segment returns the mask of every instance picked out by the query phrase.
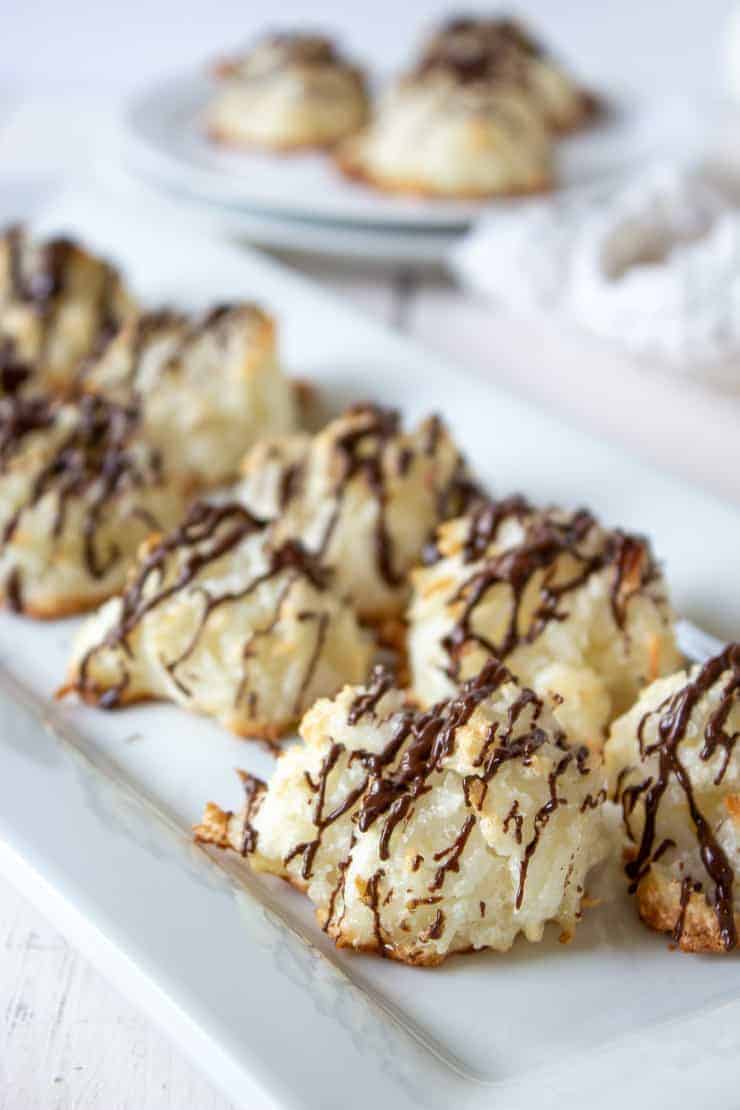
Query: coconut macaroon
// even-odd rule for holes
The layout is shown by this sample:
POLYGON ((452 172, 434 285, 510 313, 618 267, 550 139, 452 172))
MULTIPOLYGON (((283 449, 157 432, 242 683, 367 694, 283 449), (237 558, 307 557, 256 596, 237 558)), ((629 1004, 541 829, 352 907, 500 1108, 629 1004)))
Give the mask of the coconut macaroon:
POLYGON ((507 18, 482 18, 472 16, 453 18, 433 33, 421 52, 417 68, 421 72, 454 73, 459 80, 470 82, 488 82, 518 91, 544 120, 548 128, 557 133, 572 131, 592 121, 599 110, 599 103, 592 93, 586 91, 521 23, 507 18))
POLYGON ((122 587, 128 562, 151 529, 171 525, 185 509, 185 492, 164 472, 158 452, 141 438, 137 411, 99 398, 86 398, 74 404, 16 395, 0 399, 0 598, 7 607, 41 618, 57 617, 91 608, 122 587))
POLYGON ((508 950, 520 932, 530 941, 540 941, 547 921, 555 921, 569 940, 579 918, 588 871, 605 853, 600 811, 604 793, 600 772, 589 768, 587 749, 569 745, 545 701, 517 684, 503 665, 492 661, 452 699, 423 714, 409 707, 386 673, 377 671, 369 687, 343 690, 334 701, 319 701, 301 722, 302 745, 282 753, 269 785, 244 775, 248 804, 236 815, 209 804, 195 837, 248 855, 254 869, 278 874, 309 895, 321 924, 338 946, 373 952, 412 964, 436 965, 453 953, 486 948, 508 950))
POLYGON ((86 701, 108 708, 153 698, 172 700, 191 710, 215 717, 236 734, 272 740, 296 722, 315 698, 335 692, 344 682, 361 682, 368 672, 374 647, 371 637, 359 627, 351 609, 328 588, 325 574, 295 541, 271 545, 265 526, 240 504, 195 504, 181 524, 167 535, 149 537, 122 595, 110 601, 82 627, 74 645, 66 692, 73 689, 86 701))
POLYGON ((740 761, 735 746, 740 736, 740 644, 735 643, 707 663, 658 681, 647 688, 631 710, 614 723, 604 752, 611 793, 622 806, 628 858, 626 869, 641 917, 651 928, 672 934, 674 942, 687 952, 725 952, 737 947, 740 924, 740 889, 735 881, 740 869, 740 761))
POLYGON ((207 112, 207 125, 211 137, 227 143, 285 151, 330 146, 356 131, 363 123, 367 114, 368 98, 362 71, 343 57, 329 38, 312 34, 278 33, 266 36, 240 57, 220 63, 214 72, 219 86, 207 112))
POLYGON ((505 661, 518 678, 541 694, 553 692, 562 700, 555 713, 570 736, 592 747, 601 747, 609 721, 628 708, 646 683, 681 666, 665 584, 645 538, 604 529, 588 511, 535 510, 521 497, 479 504, 468 515, 441 525, 429 564, 412 572, 413 591, 409 611, 408 646, 414 693, 425 706, 448 696, 492 655, 505 661))
POLYGON ((336 589, 350 597, 361 616, 375 621, 400 616, 408 594, 408 572, 439 521, 459 512, 473 492, 461 454, 438 417, 427 418, 415 431, 403 432, 397 412, 369 404, 354 406, 314 437, 302 436, 262 442, 245 460, 240 496, 253 512, 275 520, 276 537, 298 538, 330 572, 336 589))
POLYGON ((419 69, 397 81, 382 97, 374 116, 366 128, 340 145, 336 161, 343 174, 386 191, 454 199, 523 194, 547 190, 552 186, 551 141, 541 115, 517 88, 485 80, 472 80, 454 68, 419 69))
POLYGON ((107 262, 91 254, 68 238, 34 241, 21 227, 12 227, 0 236, 0 388, 3 393, 14 392, 30 383, 34 389, 65 391, 70 384, 80 359, 97 350, 133 310, 133 302, 118 271, 107 262))
POLYGON ((216 306, 199 318, 166 311, 147 313, 130 320, 107 345, 98 358, 90 360, 82 367, 77 384, 83 389, 123 398, 134 396, 140 405, 145 436, 159 449, 171 471, 180 473, 195 486, 209 486, 235 477, 245 451, 262 436, 280 435, 295 429, 295 414, 292 387, 278 364, 275 323, 271 317, 251 303, 216 306))

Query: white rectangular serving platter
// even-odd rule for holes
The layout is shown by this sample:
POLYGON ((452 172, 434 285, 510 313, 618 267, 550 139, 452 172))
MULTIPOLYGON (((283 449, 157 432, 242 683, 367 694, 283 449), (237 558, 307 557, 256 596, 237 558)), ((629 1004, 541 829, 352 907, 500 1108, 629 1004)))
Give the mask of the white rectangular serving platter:
MULTIPOLYGON (((148 1010, 238 1104, 319 1110, 430 1107, 586 1107, 598 1099, 600 1106, 728 1104, 735 1095, 740 1034, 740 965, 734 956, 722 959, 681 955, 639 925, 624 899, 608 900, 589 912, 573 944, 560 947, 555 930, 538 946, 517 943, 511 953, 458 957, 436 970, 408 968, 379 959, 336 952, 317 927, 306 900, 276 880, 252 878, 243 863, 210 856, 192 843, 189 830, 209 798, 236 807, 241 796, 235 766, 267 775, 272 759, 259 745, 237 740, 213 724, 170 706, 145 706, 110 714, 50 699, 62 678, 75 620, 40 625, 5 614, 0 620, 0 865, 111 979, 148 1010)), ((449 366, 271 261, 200 236, 161 205, 127 207, 89 189, 69 191, 39 226, 80 235, 123 265, 142 300, 193 307, 240 297, 259 299, 279 317, 284 363, 291 374, 317 383, 336 405, 368 397, 401 408, 410 422, 433 409, 442 413, 484 480, 500 493, 521 490, 538 500, 591 505, 608 522, 649 533, 666 568, 678 612, 725 639, 740 631, 740 512, 694 488, 684 485, 512 398, 475 374, 449 366)))

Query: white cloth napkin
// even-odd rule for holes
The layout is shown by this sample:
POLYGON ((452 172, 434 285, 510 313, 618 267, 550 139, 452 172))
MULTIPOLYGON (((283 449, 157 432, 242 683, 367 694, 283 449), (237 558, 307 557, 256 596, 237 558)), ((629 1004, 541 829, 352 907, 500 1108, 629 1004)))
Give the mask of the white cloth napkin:
POLYGON ((464 285, 518 316, 550 316, 571 327, 582 328, 645 360, 729 389, 740 390, 740 209, 734 205, 729 180, 692 168, 659 165, 610 190, 583 195, 571 195, 486 218, 453 250, 452 265, 464 285))

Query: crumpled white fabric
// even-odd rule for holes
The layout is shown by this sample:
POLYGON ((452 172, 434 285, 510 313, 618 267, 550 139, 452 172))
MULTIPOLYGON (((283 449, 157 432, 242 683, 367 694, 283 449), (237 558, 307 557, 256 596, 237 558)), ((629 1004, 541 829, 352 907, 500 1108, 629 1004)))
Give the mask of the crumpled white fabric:
POLYGON ((726 387, 740 390, 740 209, 734 205, 728 191, 706 174, 688 168, 656 167, 609 191, 560 198, 485 218, 454 250, 451 264, 465 285, 519 315, 545 314, 587 330, 642 358, 726 387))

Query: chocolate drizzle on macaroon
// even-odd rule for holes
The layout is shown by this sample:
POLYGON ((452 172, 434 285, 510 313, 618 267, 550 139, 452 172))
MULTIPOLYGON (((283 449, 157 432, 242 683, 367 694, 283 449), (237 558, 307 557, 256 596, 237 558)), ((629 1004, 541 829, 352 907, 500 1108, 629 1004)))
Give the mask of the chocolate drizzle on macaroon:
POLYGON ((223 60, 216 65, 216 76, 220 78, 237 77, 242 80, 262 81, 295 66, 320 67, 343 64, 332 40, 324 36, 303 33, 296 31, 275 31, 258 40, 244 56, 223 60), (244 62, 253 64, 245 71, 244 62))
MULTIPOLYGON (((366 902, 373 912, 374 930, 381 954, 388 954, 388 942, 382 919, 383 907, 392 899, 392 889, 380 892, 385 873, 382 864, 391 857, 393 832, 411 817, 417 800, 433 788, 432 777, 443 771, 456 746, 457 732, 468 723, 478 707, 513 679, 504 664, 491 659, 476 677, 466 682, 456 696, 423 713, 406 707, 389 716, 382 711, 382 700, 392 687, 392 678, 381 668, 376 668, 369 686, 349 704, 346 722, 352 727, 376 716, 390 727, 390 738, 379 753, 359 748, 348 751, 341 743, 331 742, 316 774, 307 777, 315 836, 292 846, 282 861, 285 867, 298 858, 300 880, 310 882, 325 830, 340 818, 350 813, 353 831, 346 858, 337 864, 337 877, 323 926, 330 933, 337 925, 336 913, 344 914, 343 890, 358 835, 379 824, 378 867, 369 881, 366 902), (329 780, 358 763, 365 773, 342 799, 327 803, 329 780)), ((543 744, 553 742, 562 753, 549 773, 547 799, 534 815, 532 832, 524 848, 515 900, 517 910, 522 906, 529 867, 546 827, 558 807, 569 804, 559 788, 562 777, 572 765, 582 774, 589 774, 587 749, 569 746, 562 733, 548 732, 538 724, 544 703, 530 690, 520 690, 510 705, 505 723, 492 722, 483 740, 474 772, 462 782, 466 814, 452 840, 433 855, 434 866, 428 884, 428 897, 414 898, 405 909, 436 905, 449 873, 458 871, 475 832, 489 783, 506 762, 516 760, 528 767, 543 744)), ((439 938, 444 928, 444 915, 438 909, 420 935, 422 942, 439 938)), ((504 819, 504 833, 514 821, 513 837, 518 845, 523 841, 523 819, 515 804, 504 819)), ((423 858, 417 854, 410 868, 416 873, 423 858)))
POLYGON ((450 76, 461 85, 483 82, 527 84, 527 63, 544 55, 544 50, 518 23, 508 19, 477 19, 473 17, 459 17, 449 20, 433 38, 422 54, 413 76, 418 79, 431 74, 442 73, 450 76))
MULTIPOLYGON (((81 294, 70 278, 76 267, 90 266, 90 331, 88 349, 77 352, 77 357, 83 359, 100 352, 118 330, 123 320, 120 303, 121 281, 118 271, 108 263, 87 254, 70 238, 57 237, 39 244, 33 243, 21 226, 12 226, 0 238, 0 249, 4 246, 7 261, 5 289, 0 289, 0 339, 11 340, 13 335, 2 337, 3 300, 6 306, 20 305, 31 310, 41 328, 38 346, 30 360, 19 359, 13 348, 0 345, 3 387, 8 392, 13 392, 33 376, 37 366, 42 368, 48 356, 54 330, 58 325, 58 311, 68 293, 78 299, 81 294)), ((54 384, 63 387, 71 384, 71 380, 54 384)), ((70 380, 75 369, 69 366, 70 380)))
POLYGON ((341 511, 344 496, 351 481, 358 475, 363 476, 377 504, 377 511, 374 535, 374 553, 378 574, 389 587, 398 587, 403 580, 403 575, 394 568, 392 545, 386 519, 387 496, 383 460, 384 452, 388 443, 400 432, 400 417, 396 411, 369 404, 361 404, 349 410, 350 415, 365 418, 362 422, 346 431, 335 440, 335 448, 341 460, 341 472, 334 489, 335 506, 319 545, 319 557, 323 556, 328 548, 341 511))
POLYGON ((546 47, 515 19, 479 17, 473 15, 451 18, 431 37, 405 81, 410 85, 443 79, 473 100, 478 97, 499 98, 498 94, 513 89, 541 111, 556 132, 581 126, 604 110, 599 98, 580 86, 554 59, 546 47), (550 93, 548 78, 564 85, 571 104, 563 119, 557 96, 550 93))
POLYGON ((0 339, 0 392, 3 396, 17 393, 31 378, 33 371, 32 365, 17 356, 15 343, 11 338, 0 339))
MULTIPOLYGON (((136 407, 116 405, 98 397, 89 396, 78 401, 67 429, 59 438, 52 453, 34 474, 24 498, 5 522, 0 535, 0 547, 12 544, 26 513, 36 508, 44 498, 54 498, 54 510, 51 526, 51 539, 58 542, 66 530, 68 503, 82 499, 84 503, 82 529, 84 566, 92 579, 103 579, 120 557, 120 550, 114 542, 104 554, 98 548, 98 533, 105 520, 105 511, 111 501, 126 491, 162 480, 159 459, 155 452, 149 451, 144 462, 130 450, 139 419, 136 407)), ((25 398, 15 395, 0 399, 0 474, 10 472, 16 464, 23 465, 22 453, 30 437, 38 433, 53 436, 71 409, 41 397, 25 398)))
POLYGON ((646 539, 617 531, 606 533, 603 542, 594 543, 600 527, 591 513, 583 509, 561 517, 551 511, 535 512, 522 497, 514 496, 506 500, 478 505, 470 515, 462 550, 463 562, 475 566, 447 602, 459 612, 451 629, 440 641, 449 659, 447 675, 457 681, 466 647, 472 643, 497 658, 506 659, 520 644, 534 642, 551 622, 567 619, 561 604, 568 595, 586 585, 593 575, 606 571, 610 574, 610 605, 616 626, 624 631, 629 602, 658 577, 646 539), (503 635, 496 643, 475 626, 477 608, 490 599, 491 590, 505 586, 510 612, 503 635), (488 547, 495 542, 502 524, 513 519, 520 523, 524 534, 516 544, 497 553, 487 554, 488 547), (537 601, 526 623, 523 617, 525 597, 529 603, 535 583, 537 601))
POLYGON ((56 410, 53 403, 49 398, 39 396, 28 398, 13 395, 0 398, 0 467, 6 468, 24 442, 26 437, 35 432, 47 430, 54 426, 56 410))
MULTIPOLYGON (((686 737, 693 714, 701 699, 721 683, 719 701, 706 724, 700 758, 708 762, 719 749, 724 756, 714 781, 718 785, 723 779, 740 732, 728 733, 726 726, 731 710, 740 703, 740 644, 734 643, 702 666, 690 680, 656 709, 645 714, 638 725, 638 740, 643 758, 655 755, 658 761, 657 771, 639 783, 624 787, 622 780, 618 785, 628 831, 630 816, 639 798, 644 800, 644 827, 633 857, 625 867, 633 893, 655 861, 674 844, 670 841, 656 839, 661 802, 670 783, 675 782, 683 793, 695 833, 701 861, 712 889, 704 895, 715 912, 720 939, 725 950, 733 949, 738 943, 734 905, 734 870, 695 794, 689 773, 681 758, 681 745, 686 737), (646 740, 645 731, 648 722, 657 716, 657 738, 652 744, 646 740)), ((705 887, 698 877, 685 875, 682 884, 679 912, 674 930, 674 941, 679 944, 685 927, 686 914, 690 897, 705 887)))
MULTIPOLYGON (((152 371, 156 368, 158 378, 180 371, 191 347, 209 332, 215 333, 215 340, 225 346, 228 339, 228 328, 241 313, 257 310, 256 305, 223 303, 214 306, 200 316, 192 317, 168 308, 143 313, 130 320, 126 328, 120 334, 127 354, 125 375, 118 384, 134 391, 140 390, 147 392, 153 388, 152 371), (166 356, 157 360, 146 358, 147 383, 143 386, 139 379, 148 350, 169 339, 166 356)), ((80 364, 76 383, 84 388, 86 381, 95 370, 97 358, 105 354, 105 349, 100 349, 80 364)))
MULTIPOLYGON (((376 504, 373 538, 373 557, 378 576, 389 588, 401 588, 405 581, 405 568, 398 568, 391 528, 387 518, 390 479, 396 474, 403 478, 409 473, 418 455, 433 460, 443 443, 444 427, 437 416, 429 420, 423 441, 418 450, 407 444, 399 447, 401 432, 400 416, 397 411, 369 403, 360 403, 346 410, 351 426, 339 432, 331 441, 331 450, 336 459, 336 475, 330 493, 334 503, 315 550, 320 561, 328 562, 333 537, 338 526, 348 492, 353 482, 359 479, 365 483, 376 504)), ((469 477, 463 460, 459 460, 448 482, 436 494, 435 510, 438 519, 459 514, 482 494, 469 477)), ((304 494, 305 462, 287 467, 279 488, 280 510, 286 511, 293 501, 304 494)))
MULTIPOLYGON (((222 606, 242 601, 254 593, 265 583, 285 573, 285 582, 279 591, 272 616, 266 624, 254 630, 245 642, 242 652, 245 672, 236 694, 237 703, 249 693, 248 669, 257 641, 272 632, 280 618, 284 603, 297 579, 304 578, 318 591, 327 587, 327 574, 298 542, 290 540, 268 549, 268 565, 245 584, 221 593, 213 593, 197 578, 210 566, 239 547, 247 538, 265 530, 265 522, 255 517, 240 503, 232 502, 216 505, 198 501, 191 508, 180 526, 152 542, 122 596, 118 618, 101 642, 89 648, 80 663, 75 687, 84 699, 110 709, 120 704, 131 679, 124 659, 134 657, 129 638, 148 614, 179 593, 192 588, 203 601, 194 632, 178 655, 164 664, 172 679, 188 697, 190 693, 177 670, 196 650, 211 614, 222 606), (102 691, 98 689, 90 673, 96 655, 111 649, 120 649, 121 673, 118 682, 102 691)), ((298 713, 318 663, 327 633, 327 625, 321 614, 306 610, 298 614, 298 620, 316 622, 316 646, 310 657, 293 709, 298 713)), ((249 703, 256 712, 253 697, 249 703)))

